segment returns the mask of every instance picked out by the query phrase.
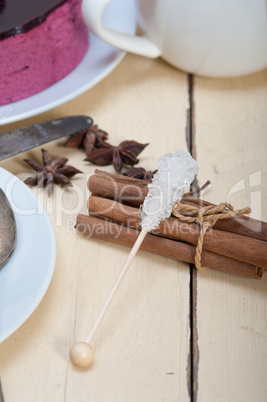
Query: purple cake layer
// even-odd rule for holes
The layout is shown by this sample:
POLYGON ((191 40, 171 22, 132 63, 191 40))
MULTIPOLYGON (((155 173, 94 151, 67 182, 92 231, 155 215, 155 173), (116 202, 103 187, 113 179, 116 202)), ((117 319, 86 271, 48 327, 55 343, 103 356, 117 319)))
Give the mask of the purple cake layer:
POLYGON ((68 0, 63 4, 54 9, 46 18, 43 22, 24 33, 20 33, 10 37, 0 40, 0 106, 26 98, 35 94, 49 87, 70 73, 80 62, 84 56, 88 48, 89 40, 88 30, 83 20, 81 12, 81 4, 82 0, 68 0))

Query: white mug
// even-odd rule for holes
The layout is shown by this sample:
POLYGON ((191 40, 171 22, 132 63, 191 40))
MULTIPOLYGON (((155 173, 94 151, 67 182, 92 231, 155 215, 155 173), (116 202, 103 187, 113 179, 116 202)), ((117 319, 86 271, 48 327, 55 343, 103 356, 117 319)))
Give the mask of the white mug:
POLYGON ((175 67, 194 74, 206 76, 221 77, 244 75, 258 71, 267 67, 267 0, 136 0, 137 14, 137 21, 144 33, 143 37, 137 36, 132 36, 111 30, 101 26, 101 16, 104 9, 111 0, 83 0, 82 10, 85 21, 92 32, 101 39, 121 49, 141 55, 154 58, 160 56, 175 67))

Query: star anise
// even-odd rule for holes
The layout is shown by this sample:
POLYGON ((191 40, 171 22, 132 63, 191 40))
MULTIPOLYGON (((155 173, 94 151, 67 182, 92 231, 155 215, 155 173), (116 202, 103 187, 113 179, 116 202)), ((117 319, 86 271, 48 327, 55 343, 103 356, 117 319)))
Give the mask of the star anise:
POLYGON ((138 163, 140 161, 136 158, 148 144, 142 144, 132 140, 130 141, 125 141, 121 142, 118 146, 114 146, 106 142, 99 143, 99 149, 96 150, 89 154, 85 160, 97 165, 103 166, 106 165, 113 164, 116 171, 120 171, 123 164, 132 166, 138 163))
POLYGON ((147 171, 144 168, 140 167, 133 168, 123 173, 124 176, 126 176, 138 179, 144 180, 151 181, 154 175, 157 171, 158 170, 150 171, 151 170, 147 171))
POLYGON ((64 146, 69 147, 73 147, 75 148, 82 147, 84 148, 87 155, 91 153, 92 152, 94 148, 98 148, 99 144, 100 144, 108 138, 108 133, 100 129, 99 129, 97 125, 93 125, 87 129, 81 131, 70 136, 64 146))
POLYGON ((48 188, 48 196, 52 195, 53 187, 53 183, 61 185, 67 187, 73 186, 69 179, 78 173, 82 173, 81 171, 72 166, 66 164, 68 160, 67 158, 63 157, 59 159, 54 163, 52 165, 52 159, 50 155, 46 150, 42 149, 42 153, 43 165, 41 165, 37 162, 31 159, 23 159, 31 168, 38 173, 26 179, 24 183, 31 186, 38 185, 38 187, 44 187, 46 184, 48 188))

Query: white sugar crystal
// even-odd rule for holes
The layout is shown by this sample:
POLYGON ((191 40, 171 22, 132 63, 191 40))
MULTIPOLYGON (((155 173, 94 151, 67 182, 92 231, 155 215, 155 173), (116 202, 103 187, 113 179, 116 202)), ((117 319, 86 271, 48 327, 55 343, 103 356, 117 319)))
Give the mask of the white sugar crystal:
POLYGON ((149 191, 145 199, 142 207, 141 216, 142 220, 141 224, 143 229, 150 231, 157 228, 160 222, 170 216, 172 211, 173 206, 176 200, 180 200, 184 194, 185 188, 191 184, 198 171, 198 167, 197 163, 188 152, 181 150, 176 150, 174 153, 163 156, 159 159, 158 166, 158 171, 154 176, 151 184, 148 185, 149 191))

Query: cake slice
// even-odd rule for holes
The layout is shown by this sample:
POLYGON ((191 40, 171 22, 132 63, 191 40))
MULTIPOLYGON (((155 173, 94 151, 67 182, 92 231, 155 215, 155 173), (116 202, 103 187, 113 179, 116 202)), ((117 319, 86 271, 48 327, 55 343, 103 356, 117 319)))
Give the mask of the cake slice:
POLYGON ((84 22, 81 11, 82 0, 0 0, 0 106, 27 98, 49 87, 70 73, 80 62, 88 49, 89 41, 88 29, 84 22))

